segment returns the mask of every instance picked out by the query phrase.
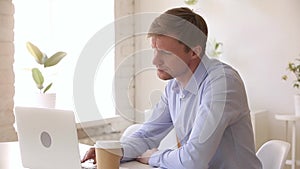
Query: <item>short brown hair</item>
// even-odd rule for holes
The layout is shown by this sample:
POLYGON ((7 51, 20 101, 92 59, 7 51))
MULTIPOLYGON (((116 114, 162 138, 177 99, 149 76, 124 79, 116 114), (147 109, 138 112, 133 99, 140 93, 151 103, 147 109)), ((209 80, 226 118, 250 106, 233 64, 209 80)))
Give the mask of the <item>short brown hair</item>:
POLYGON ((152 23, 148 32, 148 37, 160 35, 165 36, 169 36, 179 40, 182 43, 188 48, 188 52, 193 46, 199 45, 202 47, 202 51, 201 56, 204 54, 207 40, 208 30, 207 25, 205 21, 201 16, 194 12, 190 9, 185 7, 181 7, 179 8, 175 8, 168 10, 156 18, 152 23))

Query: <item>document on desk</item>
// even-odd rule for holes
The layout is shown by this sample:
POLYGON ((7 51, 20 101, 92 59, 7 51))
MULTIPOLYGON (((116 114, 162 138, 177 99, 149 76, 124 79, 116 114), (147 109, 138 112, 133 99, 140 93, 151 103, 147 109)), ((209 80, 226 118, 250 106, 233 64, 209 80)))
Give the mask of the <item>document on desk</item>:
POLYGON ((120 169, 158 169, 158 168, 150 166, 150 165, 143 164, 139 162, 135 161, 129 161, 131 162, 121 163, 120 169))

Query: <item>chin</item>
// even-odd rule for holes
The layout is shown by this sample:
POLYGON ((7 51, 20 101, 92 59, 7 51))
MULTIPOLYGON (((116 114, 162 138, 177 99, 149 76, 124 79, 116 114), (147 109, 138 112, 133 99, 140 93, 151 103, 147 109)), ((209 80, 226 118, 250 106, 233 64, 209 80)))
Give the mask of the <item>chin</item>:
POLYGON ((174 78, 169 74, 167 73, 157 73, 157 76, 162 80, 169 80, 174 78))

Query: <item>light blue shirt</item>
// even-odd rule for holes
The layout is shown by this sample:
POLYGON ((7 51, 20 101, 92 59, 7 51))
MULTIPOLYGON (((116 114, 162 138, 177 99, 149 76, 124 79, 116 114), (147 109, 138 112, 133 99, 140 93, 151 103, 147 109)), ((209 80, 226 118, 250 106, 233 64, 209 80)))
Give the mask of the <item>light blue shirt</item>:
POLYGON ((261 164, 255 153, 254 139, 246 93, 243 82, 237 72, 231 67, 217 60, 204 56, 186 87, 182 89, 179 85, 176 79, 170 80, 160 101, 154 108, 151 118, 143 124, 141 128, 126 139, 122 144, 124 151, 124 156, 122 161, 132 160, 143 153, 147 150, 158 146, 161 140, 167 135, 170 130, 174 128, 182 146, 177 149, 168 149, 163 151, 159 151, 151 156, 149 162, 150 166, 156 166, 161 168, 176 169, 262 169, 261 164))

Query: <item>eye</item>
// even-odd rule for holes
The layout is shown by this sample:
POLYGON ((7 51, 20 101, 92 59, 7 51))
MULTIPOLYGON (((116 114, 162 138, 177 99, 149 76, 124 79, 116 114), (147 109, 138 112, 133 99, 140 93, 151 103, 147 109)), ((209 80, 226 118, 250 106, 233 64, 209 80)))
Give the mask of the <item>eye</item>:
POLYGON ((164 50, 155 49, 155 54, 162 55, 168 55, 166 56, 172 55, 172 52, 171 52, 164 50))
POLYGON ((167 51, 163 50, 161 50, 161 54, 166 55, 172 55, 172 52, 167 51))

